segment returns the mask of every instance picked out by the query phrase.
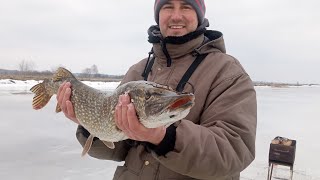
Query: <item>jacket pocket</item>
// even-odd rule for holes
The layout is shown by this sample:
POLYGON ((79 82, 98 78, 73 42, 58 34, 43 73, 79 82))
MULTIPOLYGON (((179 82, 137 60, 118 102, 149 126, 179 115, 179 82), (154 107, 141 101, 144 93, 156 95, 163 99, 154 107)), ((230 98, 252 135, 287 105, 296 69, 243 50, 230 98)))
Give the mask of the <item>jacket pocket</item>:
POLYGON ((123 166, 117 166, 116 170, 114 174, 113 180, 117 180, 120 179, 121 176, 127 171, 127 167, 123 166))
POLYGON ((163 180, 196 180, 196 179, 189 177, 191 178, 187 177, 182 177, 184 178, 166 178, 163 180))
POLYGON ((134 179, 138 179, 138 174, 132 170, 131 170, 125 165, 123 166, 117 166, 117 168, 114 174, 113 180, 121 180, 134 179))

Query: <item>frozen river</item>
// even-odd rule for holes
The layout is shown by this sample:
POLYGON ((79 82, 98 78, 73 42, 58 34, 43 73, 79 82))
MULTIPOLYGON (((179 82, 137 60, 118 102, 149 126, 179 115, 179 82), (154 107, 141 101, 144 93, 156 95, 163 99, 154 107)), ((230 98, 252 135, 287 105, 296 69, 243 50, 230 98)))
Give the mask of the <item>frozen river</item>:
MULTIPOLYGON (((1 117, 0 126, 0 136, 2 140, 0 151, 0 179, 21 180, 86 180, 90 179, 101 180, 112 179, 113 172, 118 164, 123 164, 110 161, 97 160, 87 156, 81 159, 81 154, 82 149, 75 137, 76 124, 66 120, 62 114, 56 114, 54 111, 56 103, 55 96, 45 108, 39 111, 32 110, 31 104, 33 95, 28 93, 28 89, 37 82, 30 81, 28 82, 16 82, 12 84, 9 82, 0 81, 0 113, 1 117)), ((282 136, 297 140, 296 158, 294 168, 294 179, 303 180, 320 180, 320 170, 319 166, 320 158, 320 143, 318 142, 320 122, 320 86, 305 87, 274 88, 268 87, 256 87, 258 100, 258 123, 256 147, 256 159, 241 175, 241 179, 246 180, 265 180, 267 176, 268 156, 270 141, 276 136, 282 136)), ((275 169, 274 174, 277 178, 284 178, 289 177, 289 171, 287 167, 280 166, 275 169)), ((116 87, 117 83, 101 83, 87 84, 100 89, 111 90, 116 87)))

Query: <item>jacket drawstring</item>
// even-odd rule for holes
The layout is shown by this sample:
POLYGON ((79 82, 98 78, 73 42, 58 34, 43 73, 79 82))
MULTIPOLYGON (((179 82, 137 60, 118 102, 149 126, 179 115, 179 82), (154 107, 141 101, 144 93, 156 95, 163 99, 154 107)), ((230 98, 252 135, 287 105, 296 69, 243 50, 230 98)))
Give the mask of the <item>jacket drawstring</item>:
POLYGON ((172 63, 172 60, 170 56, 166 47, 166 42, 165 41, 161 41, 160 45, 161 45, 162 50, 165 55, 167 59, 167 67, 170 67, 172 63))
POLYGON ((148 55, 149 53, 146 65, 142 74, 143 77, 145 77, 147 73, 147 69, 150 61, 151 59, 151 55, 153 55, 154 54, 153 47, 150 52, 149 51, 148 55))

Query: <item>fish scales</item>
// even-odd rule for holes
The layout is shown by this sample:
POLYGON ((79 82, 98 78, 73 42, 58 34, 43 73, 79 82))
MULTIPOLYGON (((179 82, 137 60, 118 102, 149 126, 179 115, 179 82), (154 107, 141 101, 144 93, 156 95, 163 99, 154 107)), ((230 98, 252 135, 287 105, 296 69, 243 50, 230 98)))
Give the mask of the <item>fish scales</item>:
MULTIPOLYGON (((33 108, 37 110, 43 108, 48 102, 52 95, 56 94, 60 85, 65 81, 70 82, 72 87, 71 97, 71 101, 73 105, 76 117, 81 125, 91 133, 84 148, 82 155, 86 154, 89 150, 91 146, 93 138, 96 137, 103 141, 109 148, 114 148, 113 142, 117 142, 129 138, 116 126, 114 116, 115 108, 118 103, 119 96, 126 93, 130 96, 132 104, 133 103, 140 121, 143 125, 149 128, 154 128, 162 126, 168 126, 173 123, 186 117, 190 110, 194 104, 194 95, 190 93, 178 93, 166 86, 146 81, 134 81, 123 84, 115 89, 115 91, 111 94, 98 90, 87 85, 76 79, 72 73, 63 68, 59 68, 51 80, 47 79, 31 88, 30 90, 35 93, 35 97, 33 99, 33 108)), ((61 108, 57 104, 56 112, 60 112, 61 108)))

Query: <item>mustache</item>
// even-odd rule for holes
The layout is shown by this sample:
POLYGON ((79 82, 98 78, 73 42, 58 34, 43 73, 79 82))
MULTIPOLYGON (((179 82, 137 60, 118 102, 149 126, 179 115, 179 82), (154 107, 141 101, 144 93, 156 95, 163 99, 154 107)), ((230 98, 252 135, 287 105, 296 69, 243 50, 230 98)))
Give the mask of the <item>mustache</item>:
POLYGON ((185 26, 186 25, 185 21, 181 20, 171 20, 167 23, 171 26, 172 25, 180 25, 185 26))

